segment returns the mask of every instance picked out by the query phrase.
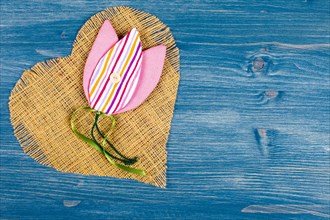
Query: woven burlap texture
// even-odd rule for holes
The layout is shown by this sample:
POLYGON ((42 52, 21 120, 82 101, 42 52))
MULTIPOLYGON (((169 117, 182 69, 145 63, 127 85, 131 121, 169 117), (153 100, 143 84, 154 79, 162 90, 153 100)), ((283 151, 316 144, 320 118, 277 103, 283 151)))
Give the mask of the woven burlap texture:
MULTIPOLYGON (((155 16, 127 7, 121 6, 106 9, 90 18, 79 31, 73 45, 72 52, 69 56, 50 60, 37 64, 30 69, 25 71, 12 91, 9 102, 9 106, 14 133, 25 152, 38 162, 64 172, 77 173, 87 175, 110 176, 121 178, 131 178, 146 183, 161 187, 166 187, 166 146, 175 103, 179 80, 179 51, 171 34, 168 27, 161 22, 155 16), (80 107, 88 106, 83 90, 82 83, 84 66, 91 47, 101 26, 105 20, 110 20, 120 39, 134 27, 139 30, 144 50, 163 43, 167 48, 166 58, 161 78, 156 88, 144 103, 135 110, 115 115, 117 122, 116 126, 109 138, 112 143, 125 155, 131 157, 137 156, 140 160, 131 167, 144 169, 148 175, 143 177, 123 171, 111 165, 104 156, 76 137, 70 129, 70 118, 73 111, 80 107)), ((90 129, 94 119, 92 113, 82 112, 77 115, 78 120, 76 122, 78 130, 90 137, 90 129)), ((105 133, 109 128, 110 121, 102 118, 99 125, 105 133)))

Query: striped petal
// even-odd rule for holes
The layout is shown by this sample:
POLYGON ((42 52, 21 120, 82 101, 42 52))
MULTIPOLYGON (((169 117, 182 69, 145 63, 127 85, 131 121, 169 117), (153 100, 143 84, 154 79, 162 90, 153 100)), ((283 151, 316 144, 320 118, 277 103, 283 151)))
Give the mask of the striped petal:
POLYGON ((128 104, 121 109, 113 113, 116 114, 120 113, 134 109, 143 103, 151 93, 159 82, 162 72, 166 54, 166 46, 162 45, 159 45, 152 48, 146 50, 142 52, 143 54, 143 58, 140 76, 138 84, 133 96, 130 100, 128 104))
POLYGON ((90 78, 88 90, 89 98, 89 103, 92 108, 109 115, 125 107, 133 96, 139 80, 141 70, 142 58, 142 47, 138 31, 136 29, 132 29, 126 36, 119 41, 100 58, 90 78))
POLYGON ((89 94, 88 90, 90 79, 95 68, 95 67, 100 59, 114 44, 118 42, 118 37, 114 29, 111 24, 108 20, 105 20, 105 21, 100 29, 89 54, 86 62, 84 70, 83 85, 85 95, 89 103, 89 94))

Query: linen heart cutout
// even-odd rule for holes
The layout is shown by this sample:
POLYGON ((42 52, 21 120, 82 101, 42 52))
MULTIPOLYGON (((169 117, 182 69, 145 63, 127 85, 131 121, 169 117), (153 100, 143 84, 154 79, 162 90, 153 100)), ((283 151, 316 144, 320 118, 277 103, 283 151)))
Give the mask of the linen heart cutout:
MULTIPOLYGON (((110 176, 121 178, 131 178, 149 184, 161 187, 166 187, 166 146, 175 104, 179 81, 179 52, 169 28, 153 15, 128 7, 122 6, 109 8, 91 17, 83 26, 78 33, 73 45, 72 51, 69 56, 50 60, 36 64, 30 69, 23 72, 21 78, 13 89, 10 98, 9 105, 12 125, 14 129, 14 133, 25 152, 39 163, 52 167, 60 171, 87 175, 110 176), (134 110, 116 115, 117 125, 110 137, 111 141, 121 152, 129 157, 139 156, 139 160, 134 166, 144 169, 148 175, 140 176, 125 172, 110 165, 104 157, 75 136, 70 129, 70 115, 77 108, 88 105, 82 85, 85 62, 100 28, 106 19, 110 21, 119 37, 123 37, 128 31, 135 27, 139 30, 143 49, 147 49, 162 44, 167 48, 164 66, 160 81, 155 89, 143 104, 134 110)), ((79 128, 82 132, 88 135, 93 117, 87 114, 80 115, 79 128)), ((110 126, 108 121, 102 120, 99 125, 106 131, 110 126)))

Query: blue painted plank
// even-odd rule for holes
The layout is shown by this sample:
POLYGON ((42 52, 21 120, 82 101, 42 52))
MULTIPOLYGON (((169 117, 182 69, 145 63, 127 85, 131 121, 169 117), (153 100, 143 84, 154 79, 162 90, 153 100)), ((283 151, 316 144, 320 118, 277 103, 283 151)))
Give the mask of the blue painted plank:
POLYGON ((1 106, 0 121, 1 161, 0 219, 211 219, 327 219, 330 215, 329 207, 330 185, 329 167, 330 159, 330 106, 329 15, 330 5, 329 1, 242 1, 150 1, 34 1, 13 1, 1 2, 1 73, 1 106), (175 112, 168 144, 168 189, 160 189, 130 180, 124 180, 105 177, 91 177, 57 172, 50 168, 40 165, 23 153, 13 134, 9 119, 8 100, 11 90, 24 70, 43 60, 68 55, 77 32, 89 17, 105 8, 119 5, 127 5, 154 14, 170 27, 181 51, 181 78, 175 112))

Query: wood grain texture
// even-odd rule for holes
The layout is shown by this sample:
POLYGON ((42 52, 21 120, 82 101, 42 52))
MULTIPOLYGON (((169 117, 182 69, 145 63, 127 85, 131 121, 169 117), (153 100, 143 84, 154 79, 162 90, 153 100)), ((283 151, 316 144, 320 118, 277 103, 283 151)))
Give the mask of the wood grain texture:
POLYGON ((329 80, 330 64, 329 1, 316 0, 276 1, 156 1, 36 1, 1 1, 1 111, 0 115, 1 165, 1 204, 0 219, 252 219, 326 219, 330 217, 329 191, 330 135, 330 99, 329 80), (69 55, 76 33, 89 17, 105 8, 119 5, 127 5, 154 14, 170 27, 181 53, 181 78, 177 102, 167 149, 168 153, 168 189, 161 189, 128 180, 61 173, 38 164, 32 159, 23 153, 12 132, 7 104, 10 92, 23 71, 36 63, 51 58, 69 55))

